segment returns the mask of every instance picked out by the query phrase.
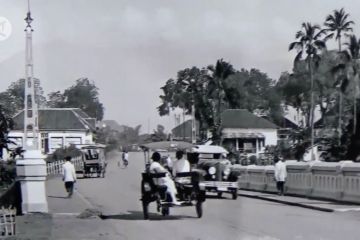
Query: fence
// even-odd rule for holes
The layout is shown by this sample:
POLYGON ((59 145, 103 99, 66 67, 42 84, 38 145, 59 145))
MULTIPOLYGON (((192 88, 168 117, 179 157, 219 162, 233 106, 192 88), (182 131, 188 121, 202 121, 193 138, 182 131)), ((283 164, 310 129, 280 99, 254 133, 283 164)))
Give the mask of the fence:
MULTIPOLYGON (((295 162, 291 161, 286 163, 287 167, 286 193, 300 196, 318 198, 322 198, 340 201, 360 203, 360 163, 356 163, 349 161, 345 161, 337 163, 315 162, 310 163, 300 162, 295 162)), ((235 169, 240 172, 239 183, 240 188, 251 190, 271 192, 276 192, 276 185, 274 179, 274 166, 246 166, 234 165, 235 169)))
POLYGON ((2 207, 0 210, 0 238, 5 237, 14 236, 16 232, 15 225, 16 227, 15 215, 16 217, 16 209, 9 208, 9 209, 2 207))
MULTIPOLYGON (((65 162, 65 160, 60 160, 56 161, 47 163, 47 175, 52 175, 61 174, 62 170, 62 166, 65 162)), ((82 160, 81 156, 77 157, 72 158, 72 163, 74 164, 75 168, 76 169, 80 169, 82 166, 82 160)))

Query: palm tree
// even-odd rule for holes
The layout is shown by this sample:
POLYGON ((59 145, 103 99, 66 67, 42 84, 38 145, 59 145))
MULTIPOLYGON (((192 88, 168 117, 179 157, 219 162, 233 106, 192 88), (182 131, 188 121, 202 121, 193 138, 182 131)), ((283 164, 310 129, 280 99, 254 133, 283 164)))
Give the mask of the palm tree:
POLYGON ((344 44, 347 46, 347 52, 349 55, 350 63, 351 63, 350 67, 352 71, 352 78, 354 87, 353 104, 353 112, 354 116, 353 125, 353 133, 354 135, 356 131, 357 119, 357 97, 359 89, 358 82, 359 84, 359 70, 358 61, 360 57, 360 39, 357 39, 356 35, 351 35, 349 38, 349 42, 344 44))
POLYGON ((320 39, 325 34, 325 30, 321 29, 319 25, 313 25, 310 23, 302 23, 302 30, 298 31, 295 37, 297 41, 293 42, 289 45, 289 51, 293 50, 297 50, 297 54, 294 61, 294 64, 298 63, 302 58, 305 53, 307 55, 306 60, 310 77, 311 85, 311 115, 310 119, 311 129, 311 159, 314 159, 313 147, 314 143, 314 92, 313 67, 317 66, 320 59, 319 52, 320 51, 327 48, 325 42, 328 38, 320 39))
POLYGON ((334 10, 332 16, 331 14, 327 16, 324 25, 326 28, 325 30, 328 32, 332 32, 326 37, 331 38, 335 35, 335 38, 338 42, 339 52, 341 52, 341 40, 342 34, 348 32, 352 32, 353 28, 350 26, 355 23, 352 21, 346 21, 349 16, 349 14, 345 13, 344 9, 342 8, 339 10, 334 10))
POLYGON ((225 80, 230 76, 235 73, 235 71, 232 65, 222 59, 217 61, 216 66, 209 66, 208 69, 212 73, 209 77, 208 90, 209 88, 209 97, 213 99, 214 111, 215 114, 214 119, 214 125, 215 123, 213 134, 215 133, 215 140, 219 140, 220 135, 221 117, 221 109, 222 101, 225 97, 226 93, 225 92, 225 80))
MULTIPOLYGON (((328 32, 332 32, 326 37, 331 38, 335 35, 335 39, 338 41, 339 53, 341 52, 341 42, 342 34, 346 34, 346 32, 352 32, 353 28, 350 26, 355 23, 352 21, 348 21, 349 14, 346 13, 342 7, 340 10, 334 10, 332 16, 331 14, 327 16, 324 25, 326 28, 327 33, 328 32)), ((339 87, 339 124, 338 128, 339 134, 339 138, 340 140, 342 129, 341 130, 342 121, 342 100, 343 96, 341 91, 339 87)), ((344 83, 340 82, 339 86, 344 85, 342 84, 344 83)))

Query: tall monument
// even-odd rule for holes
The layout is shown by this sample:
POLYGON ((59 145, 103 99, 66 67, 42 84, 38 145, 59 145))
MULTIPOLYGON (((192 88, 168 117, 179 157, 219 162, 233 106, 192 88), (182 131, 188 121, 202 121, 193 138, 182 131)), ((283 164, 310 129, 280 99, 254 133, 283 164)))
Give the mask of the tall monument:
POLYGON ((36 92, 35 89, 33 73, 33 67, 32 34, 33 30, 31 24, 33 20, 31 17, 30 6, 29 0, 28 1, 28 11, 25 20, 27 25, 25 29, 26 39, 25 66, 25 82, 24 111, 24 135, 23 139, 24 159, 16 161, 17 178, 20 183, 21 189, 21 197, 22 203, 21 207, 22 213, 44 212, 48 212, 48 208, 45 183, 47 174, 46 164, 41 153, 39 141, 38 113, 38 109, 35 97, 36 92))
POLYGON ((36 101, 35 94, 36 94, 34 81, 33 60, 32 37, 33 29, 31 25, 33 20, 31 16, 30 4, 28 1, 28 10, 27 15, 25 19, 26 25, 25 31, 26 37, 25 62, 25 86, 24 109, 24 131, 23 146, 25 150, 34 150, 39 149, 39 139, 38 116, 38 107, 36 101), (30 142, 30 136, 33 139, 30 142))

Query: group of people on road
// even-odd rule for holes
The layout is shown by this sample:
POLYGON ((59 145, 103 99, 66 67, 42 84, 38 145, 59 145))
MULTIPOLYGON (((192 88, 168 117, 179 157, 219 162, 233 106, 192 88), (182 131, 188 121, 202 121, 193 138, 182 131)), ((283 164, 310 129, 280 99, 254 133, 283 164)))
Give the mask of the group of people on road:
POLYGON ((165 177, 159 178, 156 184, 161 185, 165 185, 167 188, 167 192, 171 197, 173 205, 180 205, 180 203, 176 197, 177 192, 176 183, 177 182, 182 184, 183 178, 178 178, 176 177, 178 173, 190 172, 190 164, 188 160, 184 158, 184 152, 180 150, 176 152, 176 160, 174 163, 168 154, 166 161, 166 167, 161 164, 161 156, 159 152, 154 152, 151 157, 152 161, 149 169, 151 173, 165 173, 165 177))

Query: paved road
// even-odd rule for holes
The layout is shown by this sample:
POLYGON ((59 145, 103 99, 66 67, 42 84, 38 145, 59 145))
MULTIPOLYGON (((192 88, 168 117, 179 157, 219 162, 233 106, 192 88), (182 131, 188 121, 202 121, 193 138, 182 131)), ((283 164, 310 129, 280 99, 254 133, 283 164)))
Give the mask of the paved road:
POLYGON ((230 200, 230 196, 220 199, 214 197, 207 199, 204 205, 204 217, 198 220, 194 207, 171 209, 171 216, 163 217, 157 213, 153 203, 150 208, 150 220, 143 220, 142 209, 140 199, 140 174, 144 167, 142 153, 130 153, 130 166, 126 169, 118 168, 115 158, 121 156, 113 154, 108 166, 106 178, 80 179, 77 185, 78 191, 92 204, 101 210, 106 217, 105 222, 110 225, 122 239, 176 239, 197 240, 244 239, 248 240, 263 239, 269 240, 276 239, 359 239, 360 233, 359 223, 360 217, 359 212, 333 213, 328 213, 254 199, 240 197, 236 200, 230 200))

